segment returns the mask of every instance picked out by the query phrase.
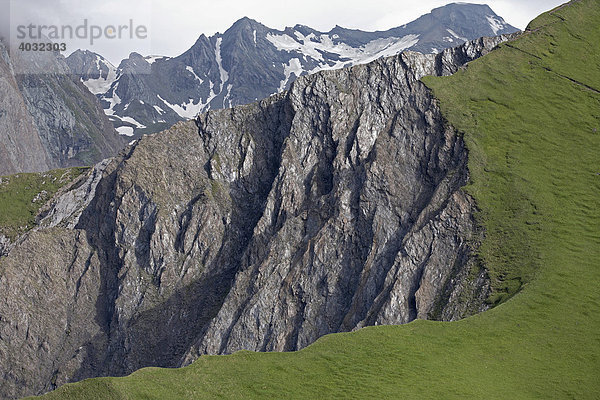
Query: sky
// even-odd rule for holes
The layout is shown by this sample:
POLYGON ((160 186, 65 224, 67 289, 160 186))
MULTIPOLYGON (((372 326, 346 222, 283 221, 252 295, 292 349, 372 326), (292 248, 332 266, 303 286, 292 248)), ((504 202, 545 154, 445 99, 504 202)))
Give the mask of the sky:
MULTIPOLYGON (((262 1, 240 0, 106 0, 98 1, 68 0, 0 0, 0 30, 7 26, 6 15, 10 14, 10 29, 13 40, 18 26, 34 23, 38 27, 42 25, 70 26, 74 29, 87 21, 88 27, 80 32, 88 32, 87 38, 68 42, 67 54, 77 48, 87 48, 103 55, 116 65, 132 51, 145 55, 159 55, 176 56, 187 50, 203 32, 208 36, 227 30, 236 20, 246 16, 258 21, 269 27, 277 29, 300 24, 325 32, 337 25, 349 28, 371 31, 388 29, 402 25, 413 20, 435 8, 453 2, 446 0, 306 0, 287 1, 275 0, 262 1), (108 40, 104 37, 106 28, 113 37, 117 33, 112 28, 122 26, 120 40, 108 40), (91 44, 91 25, 97 26, 103 36, 91 44), (137 35, 127 35, 132 30, 137 35), (10 5, 10 13, 5 12, 10 5)), ((474 0, 469 3, 488 4, 494 11, 512 25, 522 30, 536 16, 565 2, 565 0, 494 0, 480 1, 474 0)))

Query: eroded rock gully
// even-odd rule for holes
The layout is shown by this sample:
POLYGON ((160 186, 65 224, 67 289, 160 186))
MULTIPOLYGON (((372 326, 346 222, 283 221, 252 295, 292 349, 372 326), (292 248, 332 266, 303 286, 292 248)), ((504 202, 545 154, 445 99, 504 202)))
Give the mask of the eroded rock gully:
POLYGON ((419 79, 426 74, 449 74, 509 37, 476 40, 434 56, 408 52, 368 64, 299 78, 289 91, 253 104, 203 114, 194 121, 179 123, 170 130, 141 139, 118 156, 98 164, 81 184, 55 198, 35 229, 24 236, 0 262, 0 397, 14 397, 44 392, 67 382, 95 376, 126 374, 144 366, 181 366, 205 353, 222 354, 242 349, 288 351, 305 347, 322 335, 377 324, 402 324, 417 318, 454 320, 485 309, 489 286, 485 270, 472 258, 472 244, 477 242, 473 217, 474 203, 460 188, 468 181, 467 154, 463 141, 451 127, 446 126, 435 101, 419 79))

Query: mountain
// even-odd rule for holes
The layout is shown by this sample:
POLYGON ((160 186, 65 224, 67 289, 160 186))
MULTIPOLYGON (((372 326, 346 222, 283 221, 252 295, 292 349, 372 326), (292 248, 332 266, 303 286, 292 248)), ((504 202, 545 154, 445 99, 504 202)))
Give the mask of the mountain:
POLYGON ((93 94, 97 95, 105 93, 116 79, 117 75, 117 69, 107 60, 103 57, 87 50, 75 50, 66 60, 71 71, 75 71, 80 78, 93 94))
POLYGON ((0 94, 0 175, 28 171, 38 171, 50 169, 50 161, 47 154, 32 116, 28 111, 27 104, 13 71, 7 51, 0 41, 0 94))
MULTIPOLYGON (((93 379, 60 388, 44 399, 165 399, 262 398, 503 399, 597 399, 600 392, 600 260, 600 1, 576 0, 537 17, 523 34, 448 77, 422 79, 432 92, 422 91, 395 58, 348 70, 322 73, 296 80, 290 92, 293 132, 284 141, 280 167, 273 190, 285 193, 280 206, 264 214, 264 220, 255 231, 257 241, 276 241, 281 245, 243 256, 253 260, 286 256, 285 238, 307 234, 306 251, 291 252, 286 262, 244 269, 227 301, 248 297, 239 314, 233 308, 233 331, 223 343, 234 348, 246 327, 250 344, 260 343, 260 337, 250 332, 264 332, 266 338, 280 338, 264 314, 277 314, 278 310, 303 310, 298 338, 323 320, 314 308, 328 311, 339 306, 332 294, 349 288, 328 279, 309 282, 323 271, 314 265, 324 264, 335 274, 339 252, 353 258, 347 243, 375 238, 384 249, 395 249, 395 237, 383 244, 380 235, 397 219, 388 206, 399 198, 396 193, 413 193, 412 181, 384 186, 395 171, 403 171, 415 154, 432 154, 420 163, 440 166, 466 158, 470 184, 463 188, 476 206, 475 221, 483 240, 468 242, 475 250, 495 292, 487 301, 492 304, 519 292, 495 308, 462 320, 448 323, 419 320, 402 326, 375 326, 348 333, 328 335, 299 352, 257 353, 242 351, 226 357, 201 357, 184 369, 144 369, 124 378, 93 379), (376 208, 373 230, 365 229, 343 241, 335 240, 336 229, 319 230, 322 221, 348 199, 350 214, 339 213, 337 226, 359 226, 370 215, 361 211, 376 208), (407 77, 414 95, 398 103, 376 102, 407 88, 396 84, 407 77), (441 116, 443 131, 429 130, 431 147, 421 146, 420 127, 431 126, 441 116), (323 193, 324 201, 290 213, 289 198, 304 204, 323 193), (335 102, 346 102, 350 113, 363 106, 362 118, 345 117, 335 102), (338 183, 352 176, 363 177, 340 193, 338 183), (430 111, 421 116, 411 105, 414 101, 430 111), (331 257, 320 257, 318 250, 329 244, 331 257), (403 114, 387 113, 391 106, 407 111, 403 114), (320 179, 327 170, 334 171, 332 179, 320 179), (271 240, 264 227, 275 226, 271 240), (391 152, 394 162, 382 162, 391 152), (326 196, 341 193, 340 201, 326 196), (315 173, 303 180, 307 168, 315 173), (358 187, 366 188, 359 196, 354 196, 358 187), (433 93, 435 100, 417 93, 433 93), (364 85, 357 90, 353 77, 364 85), (437 145, 441 152, 427 153, 437 145), (340 162, 347 158, 359 163, 340 162)), ((220 156, 221 176, 242 169, 223 154, 225 146, 246 148, 247 142, 235 141, 239 126, 253 138, 265 120, 275 121, 268 112, 252 114, 257 104, 202 116, 200 136, 191 124, 188 143, 209 142, 207 148, 220 156), (220 121, 232 129, 214 131, 220 121)), ((445 235, 459 239, 465 232, 453 230, 453 224, 461 219, 432 211, 425 220, 442 222, 433 242, 421 241, 425 253, 445 235)), ((156 142, 173 143, 183 132, 171 131, 166 135, 143 140, 133 152, 131 162, 142 148, 156 142)), ((198 307, 190 307, 173 316, 156 318, 160 327, 198 307)), ((393 291, 379 299, 397 301, 400 309, 404 292, 393 291)), ((155 245, 170 240, 162 227, 152 235, 155 245)), ((359 286, 367 288, 375 270, 363 270, 359 286)), ((193 210, 184 220, 204 234, 193 210)), ((436 167, 419 176, 435 186, 436 167)), ((205 209, 205 218, 219 218, 217 207, 205 209)), ((178 170, 187 180, 198 177, 193 170, 178 170)), ((120 281, 123 292, 131 289, 131 279, 120 281)), ((430 257, 423 277, 428 283, 427 271, 437 257, 430 257)), ((420 230, 409 223, 407 238, 420 230)), ((202 149, 189 155, 205 161, 202 149)), ((184 239, 185 249, 196 236, 195 232, 184 239)), ((399 253, 398 262, 417 253, 399 253)), ((395 265, 384 285, 392 285, 395 265)), ((256 151, 249 153, 253 160, 264 155, 256 151)), ((217 160, 205 167, 216 172, 217 160)), ((183 297, 194 288, 187 287, 180 292, 183 297)), ((177 218, 170 207, 165 214, 177 218)), ((460 189, 452 198, 462 198, 460 189)), ((152 259, 161 260, 155 250, 152 259)))
POLYGON ((0 175, 22 172, 43 171, 54 168, 95 164, 104 158, 114 155, 125 146, 125 141, 115 130, 103 111, 98 100, 71 72, 63 56, 50 52, 32 52, 28 54, 16 51, 9 54, 4 44, 0 44, 0 175))
POLYGON ((218 33, 211 37, 201 36, 191 48, 178 57, 144 57, 134 52, 116 68, 98 55, 88 52, 77 52, 66 59, 69 65, 101 100, 105 111, 121 134, 137 138, 140 134, 156 132, 167 128, 178 121, 195 117, 200 112, 251 103, 286 89, 297 77, 322 70, 337 69, 347 66, 367 63, 381 57, 393 55, 407 49, 427 53, 434 53, 480 37, 511 33, 518 30, 509 25, 486 5, 458 3, 441 7, 406 25, 381 32, 366 32, 337 27, 326 33, 299 24, 281 31, 269 28, 249 18, 243 18, 222 34, 218 33), (104 68, 102 78, 98 78, 100 65, 104 68), (99 93, 99 87, 107 88, 104 93, 99 93))
POLYGON ((0 275, 0 370, 3 398, 44 392, 71 381, 97 376, 126 374, 145 366, 173 367, 187 364, 202 354, 221 354, 243 350, 298 350, 329 333, 354 330, 364 326, 406 323, 418 317, 453 321, 486 309, 495 288, 475 255, 479 236, 475 224, 473 199, 460 188, 467 182, 467 152, 461 136, 446 124, 429 90, 419 80, 424 74, 447 75, 510 38, 505 36, 475 40, 436 55, 410 52, 358 66, 300 77, 287 91, 255 103, 202 114, 197 119, 176 124, 166 132, 143 137, 114 158, 103 161, 58 195, 39 212, 36 226, 7 245, 0 275))

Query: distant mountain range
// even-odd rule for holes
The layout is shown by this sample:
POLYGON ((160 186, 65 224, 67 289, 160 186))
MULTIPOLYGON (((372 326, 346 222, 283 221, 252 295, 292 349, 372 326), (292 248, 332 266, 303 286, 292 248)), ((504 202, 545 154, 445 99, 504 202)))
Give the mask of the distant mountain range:
POLYGON ((89 51, 76 51, 66 59, 69 67, 100 100, 104 110, 120 134, 133 137, 166 129, 178 121, 195 117, 199 112, 250 103, 286 89, 299 76, 316 72, 370 62, 378 58, 410 50, 426 53, 437 53, 444 49, 484 36, 493 36, 515 32, 519 29, 508 24, 487 5, 456 3, 438 8, 410 23, 386 31, 368 32, 337 27, 326 33, 301 25, 279 30, 269 28, 249 18, 242 18, 226 31, 209 37, 202 35, 190 49, 177 57, 143 56, 134 52, 117 67, 100 55, 89 51))

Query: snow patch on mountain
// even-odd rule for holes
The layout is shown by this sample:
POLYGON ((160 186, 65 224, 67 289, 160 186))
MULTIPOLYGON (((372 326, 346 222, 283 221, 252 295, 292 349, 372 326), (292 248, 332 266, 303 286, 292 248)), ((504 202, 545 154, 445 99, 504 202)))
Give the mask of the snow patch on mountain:
POLYGON ((214 83, 211 81, 209 81, 210 89, 209 95, 205 102, 204 103, 203 108, 207 106, 217 95, 218 94, 214 92, 214 83))
POLYGON ((102 77, 102 75, 97 79, 93 79, 83 80, 82 78, 82 83, 95 95, 106 93, 110 88, 112 84, 116 81, 117 77, 117 68, 111 63, 98 57, 95 60, 98 71, 102 71, 101 63, 108 68, 108 73, 106 77, 102 77))
POLYGON ((395 38, 377 39, 368 43, 366 46, 359 48, 359 50, 364 48, 364 52, 356 59, 355 64, 369 63, 379 58, 395 55, 417 44, 419 40, 419 35, 410 34, 400 38, 395 38))
POLYGON ((199 77, 191 66, 186 66, 186 70, 193 74, 193 75, 200 83, 201 84, 203 83, 203 79, 202 79, 199 77))
POLYGON ((488 15, 486 18, 487 19, 494 34, 495 36, 501 30, 503 30, 506 26, 505 22, 501 19, 493 16, 488 15))
POLYGON ((121 100, 118 95, 117 93, 117 89, 119 85, 119 82, 115 82, 117 83, 108 90, 113 94, 110 96, 102 95, 101 99, 109 103, 109 107, 105 109, 105 114, 109 116, 113 116, 115 112, 114 107, 119 104, 121 104, 121 100))
POLYGON ((447 32, 451 34, 454 38, 459 39, 466 42, 468 39, 464 37, 460 36, 452 30, 450 29, 446 29, 447 32))
POLYGON ((117 132, 121 135, 130 137, 134 135, 134 128, 127 126, 116 127, 117 132))
POLYGON ((373 40, 366 44, 357 48, 352 47, 345 43, 341 42, 334 43, 331 36, 324 34, 317 36, 313 33, 305 36, 301 32, 295 31, 294 34, 295 38, 287 34, 267 34, 266 38, 278 51, 295 52, 300 53, 304 58, 309 57, 323 64, 309 72, 313 73, 323 69, 337 69, 350 65, 367 63, 381 57, 394 55, 406 49, 415 45, 418 41, 419 35, 411 34, 405 36, 401 38, 395 37, 382 38, 373 40), (338 55, 340 59, 332 66, 325 61, 323 54, 326 53, 338 55))
POLYGON ((216 61, 219 69, 220 75, 220 79, 221 81, 219 91, 220 92, 222 91, 223 87, 228 80, 229 78, 228 72, 223 68, 222 64, 221 49, 222 39, 220 36, 216 41, 215 53, 216 57, 216 61))
POLYGON ((151 56, 147 56, 143 58, 150 64, 152 64, 155 62, 159 60, 165 60, 170 59, 170 57, 162 56, 158 56, 155 55, 151 56))
POLYGON ((285 77, 280 83, 278 91, 280 92, 284 90, 287 86, 289 79, 293 73, 297 79, 304 71, 300 62, 299 58, 292 58, 287 64, 283 64, 285 77))
POLYGON ((316 60, 323 61, 323 57, 321 53, 316 50, 318 45, 323 51, 327 48, 320 43, 311 41, 310 39, 316 37, 312 33, 306 37, 298 32, 294 32, 298 38, 297 40, 286 34, 267 34, 266 39, 274 45, 278 51, 283 51, 290 52, 294 51, 300 53, 306 57, 306 55, 316 60))
POLYGON ((139 129, 146 128, 146 126, 140 123, 133 118, 128 116, 123 117, 115 116, 115 117, 120 119, 121 121, 135 125, 135 127, 139 129))
POLYGON ((196 117, 202 110, 206 104, 199 102, 195 104, 193 99, 191 99, 186 103, 180 105, 176 104, 172 104, 164 99, 159 95, 156 96, 166 105, 174 111, 181 117, 186 119, 190 119, 196 117))
POLYGON ((227 87, 227 91, 225 97, 224 95, 223 104, 223 108, 231 107, 232 105, 230 97, 231 93, 231 90, 233 86, 232 84, 228 84, 227 87))

